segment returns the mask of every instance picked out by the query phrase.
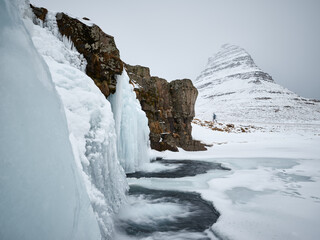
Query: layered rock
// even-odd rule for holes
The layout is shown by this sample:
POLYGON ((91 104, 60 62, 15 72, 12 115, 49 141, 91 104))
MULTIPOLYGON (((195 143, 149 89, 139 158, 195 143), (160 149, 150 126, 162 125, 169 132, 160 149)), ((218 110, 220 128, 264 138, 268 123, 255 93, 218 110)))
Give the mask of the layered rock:
POLYGON ((191 122, 195 114, 194 107, 198 93, 197 89, 193 86, 192 81, 188 79, 178 80, 168 82, 164 79, 150 75, 150 71, 149 68, 141 66, 132 66, 125 63, 125 68, 133 85, 142 108, 145 111, 149 121, 151 148, 161 151, 165 150, 178 151, 177 147, 180 147, 186 150, 192 151, 199 150, 205 150, 205 146, 198 141, 192 140, 191 131, 192 131, 191 122))
POLYGON ((216 114, 218 121, 229 122, 236 122, 245 123, 250 122, 254 123, 259 122, 268 123, 320 121, 320 109, 318 103, 301 97, 276 83, 274 81, 271 76, 260 69, 254 62, 251 56, 241 47, 226 44, 222 46, 221 50, 210 58, 206 67, 194 82, 199 91, 199 95, 196 107, 196 116, 201 119, 206 120, 212 120, 213 113, 216 114))

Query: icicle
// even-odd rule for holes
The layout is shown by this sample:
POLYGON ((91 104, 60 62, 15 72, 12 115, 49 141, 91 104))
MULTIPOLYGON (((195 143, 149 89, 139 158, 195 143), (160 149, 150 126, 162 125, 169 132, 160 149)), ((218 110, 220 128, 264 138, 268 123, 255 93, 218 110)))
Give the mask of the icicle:
POLYGON ((117 76, 116 94, 108 96, 111 104, 115 119, 116 127, 117 140, 118 154, 121 164, 127 173, 136 171, 142 168, 144 164, 148 163, 150 160, 150 153, 149 132, 148 121, 146 115, 141 109, 140 102, 136 99, 136 95, 131 84, 129 82, 129 78, 125 70, 124 70, 121 76, 117 76))

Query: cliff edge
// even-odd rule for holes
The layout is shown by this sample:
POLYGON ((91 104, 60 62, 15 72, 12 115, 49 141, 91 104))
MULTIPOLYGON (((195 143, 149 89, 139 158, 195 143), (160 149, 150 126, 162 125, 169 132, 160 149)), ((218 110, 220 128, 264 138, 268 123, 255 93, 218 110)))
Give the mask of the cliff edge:
MULTIPOLYGON (((135 87, 135 91, 141 105, 142 109, 147 115, 150 134, 151 148, 160 151, 166 150, 177 151, 179 147, 189 151, 206 150, 205 146, 201 143, 192 139, 191 130, 192 132, 191 122, 195 114, 194 107, 198 92, 189 79, 177 80, 170 82, 158 77, 151 76, 148 68, 140 66, 132 66, 123 63, 120 57, 120 53, 116 45, 113 37, 103 32, 97 25, 87 22, 87 18, 80 19, 71 17, 63 13, 56 13, 56 20, 60 34, 71 40, 78 52, 82 54, 87 61, 86 70, 86 74, 93 79, 94 82, 99 88, 106 98, 116 92, 116 75, 120 75, 125 67, 131 82, 135 87)), ((45 23, 48 11, 44 8, 38 8, 31 5, 32 10, 36 17, 45 23)))
POLYGON ((125 64, 125 68, 133 85, 142 108, 145 111, 149 121, 151 148, 160 151, 166 150, 177 151, 177 147, 181 147, 185 150, 190 151, 206 150, 203 144, 198 141, 193 140, 191 134, 192 129, 191 122, 195 115, 194 107, 198 93, 197 89, 193 85, 191 80, 186 79, 169 82, 162 78, 151 76, 149 68, 141 66, 132 66, 128 64, 125 64))

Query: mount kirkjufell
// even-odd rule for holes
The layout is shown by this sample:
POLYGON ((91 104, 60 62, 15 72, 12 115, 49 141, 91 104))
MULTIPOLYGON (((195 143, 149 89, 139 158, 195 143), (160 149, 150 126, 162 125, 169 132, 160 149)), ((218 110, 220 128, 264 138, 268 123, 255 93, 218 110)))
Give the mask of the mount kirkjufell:
POLYGON ((201 73, 194 82, 199 92, 199 95, 196 104, 196 116, 205 120, 212 120, 213 113, 215 113, 219 121, 239 122, 274 123, 313 122, 320 121, 320 103, 316 100, 311 100, 301 97, 295 93, 281 86, 274 81, 270 75, 262 71, 254 62, 251 56, 242 48, 233 45, 225 44, 218 53, 209 58, 206 68, 201 73))

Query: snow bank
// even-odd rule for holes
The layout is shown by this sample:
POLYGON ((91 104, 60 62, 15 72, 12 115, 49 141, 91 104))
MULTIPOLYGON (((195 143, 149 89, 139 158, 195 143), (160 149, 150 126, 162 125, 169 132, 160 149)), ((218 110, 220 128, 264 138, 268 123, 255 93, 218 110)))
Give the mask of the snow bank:
POLYGON ((148 120, 145 114, 142 110, 139 102, 136 97, 133 87, 129 82, 129 78, 125 70, 124 70, 121 76, 117 77, 116 93, 108 97, 111 104, 114 114, 116 125, 116 131, 118 138, 117 140, 118 154, 121 164, 127 173, 134 172, 144 167, 144 165, 150 161, 150 154, 149 133, 148 120))
POLYGON ((48 68, 37 52, 16 9, 22 6, 17 6, 15 1, 0 0, 0 49, 1 53, 0 64, 1 79, 0 94, 1 98, 0 105, 1 110, 0 119, 1 130, 0 143, 0 239, 28 239, 32 240, 53 239, 100 239, 100 232, 84 185, 76 165, 69 140, 69 135, 64 110, 53 84, 48 68))
POLYGON ((39 26, 34 26, 33 33, 33 40, 38 50, 44 58, 48 65, 57 90, 61 98, 65 108, 73 151, 79 168, 85 181, 87 190, 100 227, 101 233, 104 239, 108 239, 112 238, 114 226, 113 217, 118 211, 121 205, 125 200, 125 193, 127 189, 127 184, 124 172, 119 162, 117 154, 117 138, 115 130, 115 124, 110 104, 91 79, 83 72, 85 68, 86 63, 82 55, 78 53, 69 40, 59 34, 55 18, 55 14, 49 12, 43 28, 39 26))

